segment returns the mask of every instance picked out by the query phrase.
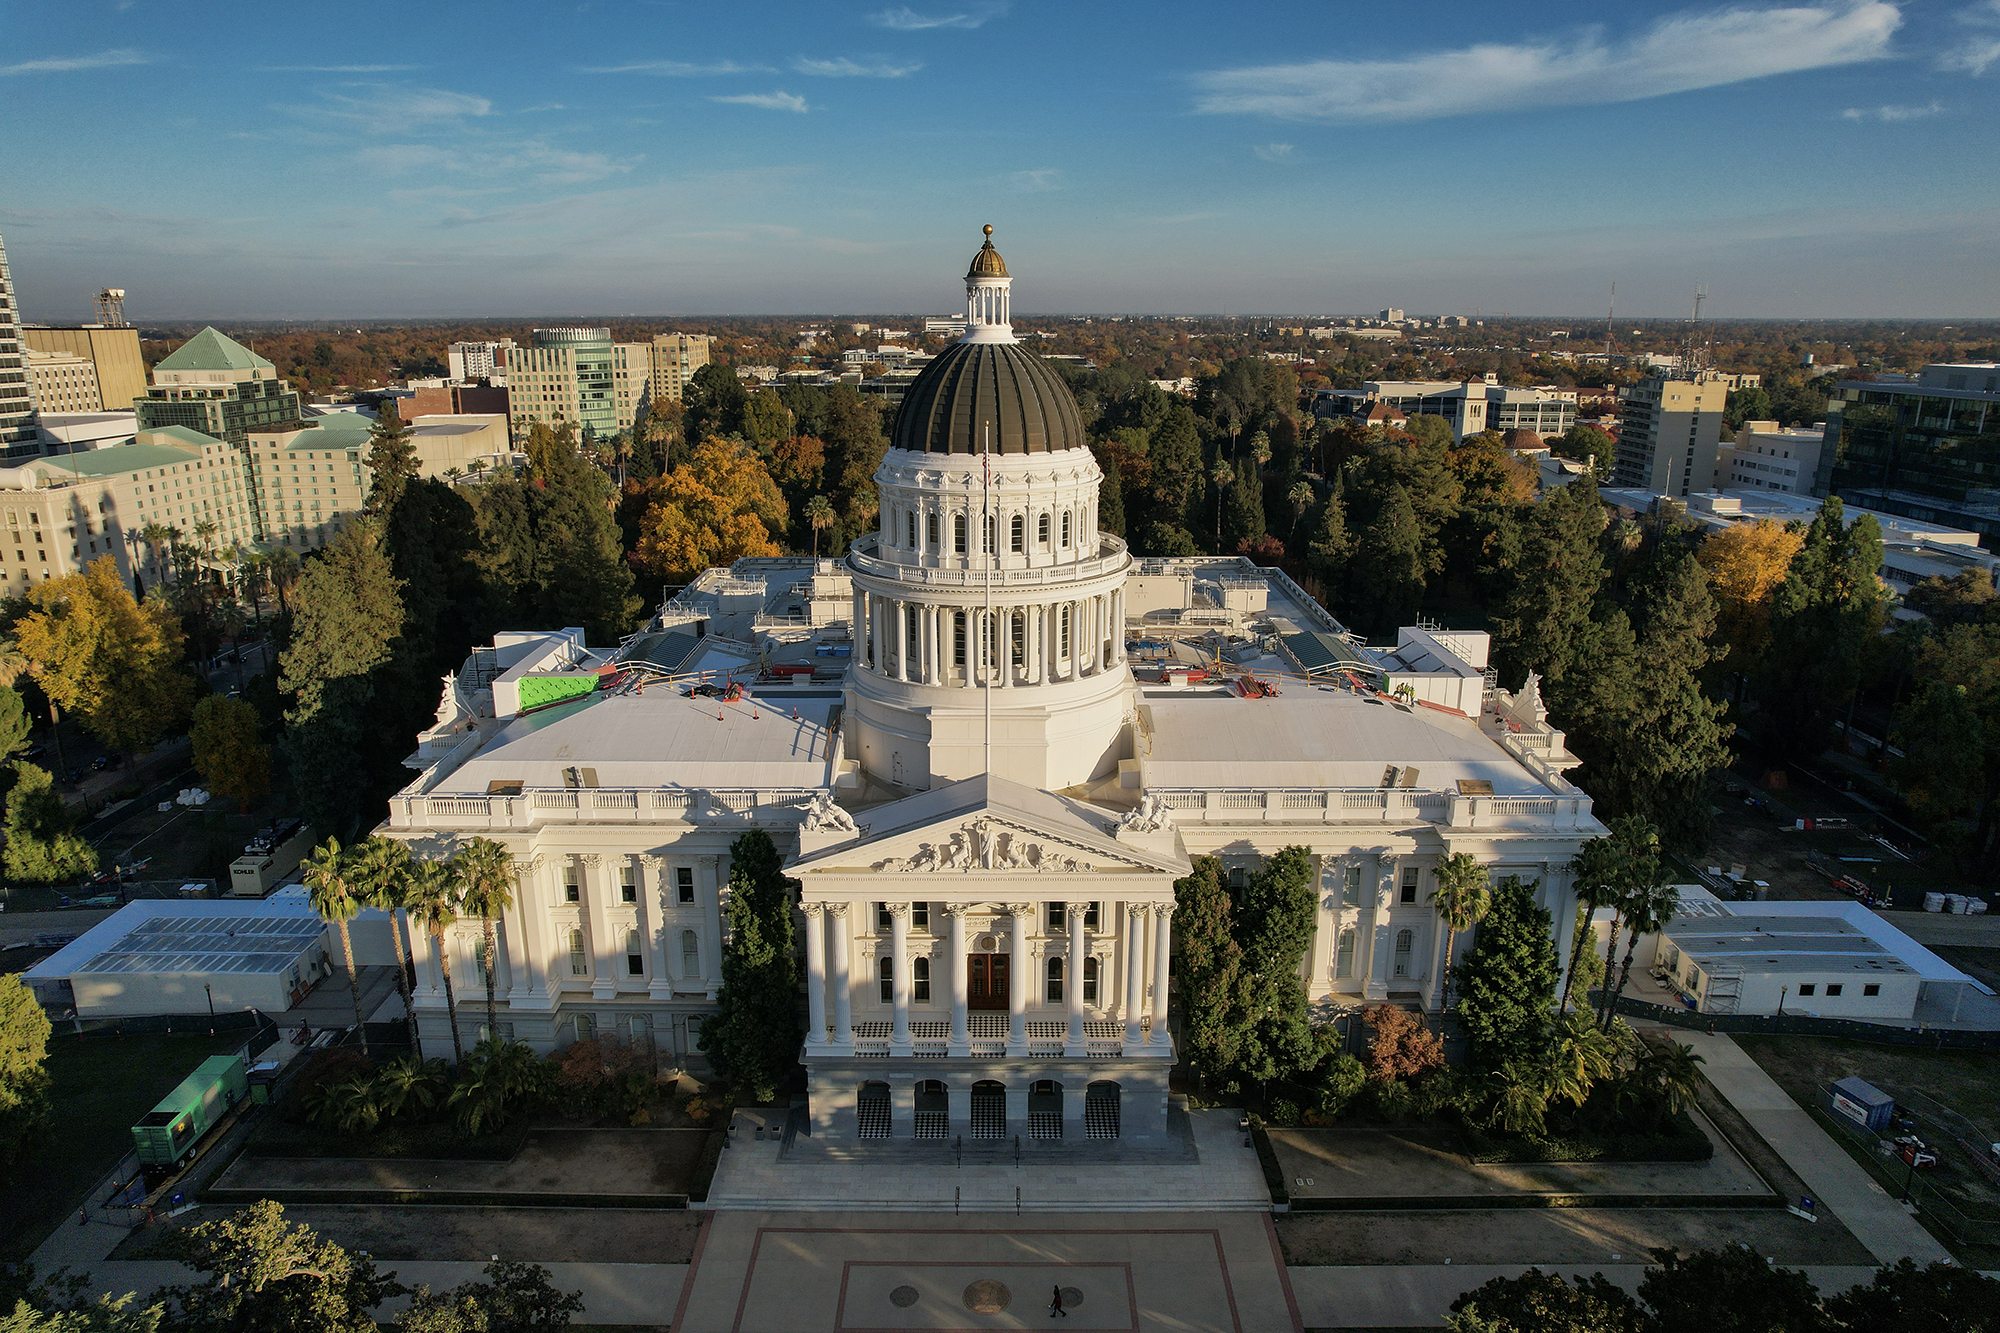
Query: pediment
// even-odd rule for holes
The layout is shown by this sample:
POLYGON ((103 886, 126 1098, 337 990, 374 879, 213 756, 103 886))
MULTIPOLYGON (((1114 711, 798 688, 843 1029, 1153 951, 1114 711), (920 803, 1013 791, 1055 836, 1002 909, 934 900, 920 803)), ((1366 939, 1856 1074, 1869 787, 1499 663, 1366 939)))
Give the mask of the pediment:
POLYGON ((857 814, 859 835, 805 852, 788 867, 788 874, 801 877, 830 874, 1029 876, 1070 873, 1132 873, 1186 875, 1190 866, 1177 852, 1131 846, 1115 837, 1116 814, 986 775, 857 814))

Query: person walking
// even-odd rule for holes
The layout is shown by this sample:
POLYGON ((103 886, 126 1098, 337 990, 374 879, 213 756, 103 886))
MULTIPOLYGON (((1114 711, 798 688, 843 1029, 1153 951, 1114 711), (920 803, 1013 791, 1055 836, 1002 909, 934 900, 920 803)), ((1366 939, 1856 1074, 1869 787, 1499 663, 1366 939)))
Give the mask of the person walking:
POLYGON ((1064 1308, 1062 1287, 1058 1284, 1054 1287, 1050 1312, 1050 1317, 1061 1316, 1068 1317, 1067 1312, 1064 1308))

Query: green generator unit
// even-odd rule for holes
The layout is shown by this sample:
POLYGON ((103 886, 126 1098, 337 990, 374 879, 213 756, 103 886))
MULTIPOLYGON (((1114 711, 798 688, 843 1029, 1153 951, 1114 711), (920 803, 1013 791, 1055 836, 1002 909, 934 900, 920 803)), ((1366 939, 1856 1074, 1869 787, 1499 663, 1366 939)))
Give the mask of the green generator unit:
POLYGON ((249 1091, 245 1067, 241 1056, 210 1057, 132 1128, 139 1163, 150 1168, 178 1166, 193 1150, 198 1141, 249 1091))

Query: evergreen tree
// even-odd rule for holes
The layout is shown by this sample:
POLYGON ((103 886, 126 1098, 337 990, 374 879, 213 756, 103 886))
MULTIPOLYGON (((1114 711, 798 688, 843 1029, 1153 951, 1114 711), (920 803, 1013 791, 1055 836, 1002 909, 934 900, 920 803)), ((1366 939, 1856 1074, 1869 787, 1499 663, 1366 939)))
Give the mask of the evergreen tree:
POLYGON ((1880 528, 1871 514, 1847 524, 1839 497, 1825 500, 1786 576, 1772 592, 1769 647, 1760 674, 1760 704, 1767 717, 1771 742, 1784 753, 1807 759, 1820 753, 1831 739, 1832 724, 1849 703, 1860 680, 1863 648, 1879 630, 1882 596, 1877 576, 1881 555, 1880 528))
POLYGON ((1288 1077, 1318 1062, 1301 967, 1311 943, 1317 907, 1314 858, 1308 848, 1290 845, 1272 856, 1241 892, 1234 906, 1236 936, 1242 950, 1242 967, 1250 979, 1250 1011, 1237 1061, 1247 1077, 1263 1080, 1288 1077))
POLYGON ((1460 1022, 1467 1036, 1474 1065, 1495 1071, 1511 1061, 1535 1061, 1546 1048, 1557 981, 1557 961, 1551 914, 1535 900, 1539 882, 1526 883, 1511 874, 1494 886, 1492 903, 1457 971, 1460 1022))
POLYGON ((1307 548, 1307 567, 1320 584, 1322 600, 1329 607, 1343 606, 1347 570, 1354 551, 1354 540, 1347 527, 1345 502, 1337 491, 1329 496, 1307 548))
POLYGON ((1235 940, 1230 897, 1223 885, 1221 863, 1211 856, 1195 860, 1190 874, 1175 883, 1176 909, 1172 918, 1173 936, 1180 953, 1175 969, 1181 987, 1178 1003, 1182 1056, 1203 1080, 1214 1086, 1229 1080, 1237 1068, 1250 1008, 1253 978, 1245 968, 1242 946, 1235 940))
POLYGON ((0 760, 27 747, 31 726, 21 694, 10 687, 0 685, 0 760))
MULTIPOLYGON (((1537 671, 1552 685, 1562 681, 1580 655, 1591 632, 1593 609, 1607 574, 1598 548, 1607 519, 1594 485, 1583 478, 1546 495, 1531 511, 1521 534, 1518 559, 1502 572, 1508 591, 1495 622, 1495 648, 1510 679, 1520 680, 1528 670, 1537 671)), ((1574 724, 1579 718, 1565 713, 1563 721, 1574 724)))
POLYGON ((1176 401, 1152 432, 1147 456, 1151 469, 1149 520, 1185 531, 1189 529, 1190 506, 1203 494, 1208 475, 1203 463, 1200 433, 1193 412, 1186 403, 1176 401))
POLYGON ((0 1181, 11 1178, 15 1164, 36 1139, 49 1111, 49 1076, 46 1069, 46 1047, 53 1028, 33 994, 16 973, 0 974, 0 1181))
POLYGON ((730 897, 726 909, 730 927, 715 1012, 702 1022, 699 1045, 718 1074, 759 1103, 772 1102, 786 1083, 799 1054, 798 970, 793 948, 793 903, 800 884, 782 874, 782 858, 769 836, 760 830, 741 835, 731 847, 730 897))
POLYGON ((70 882, 96 870, 99 861, 96 849, 76 831, 75 822, 63 800, 54 790, 52 776, 45 770, 20 759, 9 763, 15 779, 5 801, 4 831, 5 835, 4 866, 9 880, 30 883, 70 882))
POLYGON ((1400 484, 1391 485, 1379 513, 1360 538, 1350 572, 1350 584, 1364 628, 1383 633, 1413 622, 1425 588, 1424 538, 1411 497, 1400 484))
MULTIPOLYGON (((683 390, 681 448, 689 452, 710 436, 744 436, 744 416, 750 396, 731 367, 712 363, 697 369, 683 390)), ((665 470, 669 470, 680 461, 681 452, 677 451, 665 470)))
POLYGON ((1121 473, 1116 459, 1104 454, 1099 460, 1103 478, 1099 491, 1098 520, 1100 530, 1124 537, 1126 524, 1121 473))
POLYGON ((195 705, 190 736, 194 766, 214 793, 236 800, 242 813, 269 791, 272 757, 261 736, 261 724, 255 707, 246 701, 211 695, 195 705))
POLYGON ((205 1278, 204 1282, 167 1288, 158 1294, 173 1312, 165 1326, 172 1333, 261 1333, 282 1328, 289 1333, 374 1333, 373 1311, 382 1301, 410 1290, 376 1270, 366 1255, 352 1255, 304 1225, 285 1221, 281 1204, 265 1198, 226 1217, 194 1226, 170 1239, 170 1252, 205 1278))
POLYGON ((1558 1274, 1531 1268, 1517 1277, 1496 1277, 1455 1299, 1445 1326, 1454 1333, 1656 1333, 1632 1297, 1600 1274, 1577 1278, 1573 1286, 1558 1274))
POLYGON ((871 530, 879 499, 873 477, 887 452, 887 440, 883 432, 881 411, 874 401, 864 398, 850 386, 839 385, 827 393, 821 429, 817 433, 825 447, 825 474, 832 484, 830 498, 841 517, 838 539, 829 547, 829 554, 838 553, 848 541, 871 530))
MULTIPOLYGON (((543 624, 582 624, 592 644, 611 644, 623 635, 640 608, 613 511, 614 493, 604 473, 580 454, 572 424, 553 431, 538 423, 525 444, 531 463, 524 481, 501 478, 474 488, 479 546, 466 566, 454 544, 436 552, 449 578, 480 576, 485 600, 464 621, 485 628, 512 617, 543 624)), ((455 525, 463 516, 453 511, 447 515, 455 525)))
POLYGON ((407 484, 419 474, 419 459, 410 427, 403 421, 397 403, 386 400, 379 408, 375 424, 370 433, 365 462, 373 477, 367 504, 367 512, 378 513, 393 508, 401 498, 407 484))
POLYGON ((1236 470, 1236 481, 1227 488, 1224 507, 1222 553, 1232 554, 1265 537, 1267 531, 1260 480, 1254 463, 1246 457, 1236 470))

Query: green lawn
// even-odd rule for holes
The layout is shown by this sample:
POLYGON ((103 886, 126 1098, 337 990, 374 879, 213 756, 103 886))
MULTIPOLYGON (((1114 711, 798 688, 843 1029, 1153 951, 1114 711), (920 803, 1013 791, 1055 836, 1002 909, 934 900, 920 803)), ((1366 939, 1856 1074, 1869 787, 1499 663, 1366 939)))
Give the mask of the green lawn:
POLYGON ((210 1055, 231 1053, 243 1043, 244 1032, 210 1035, 200 1034, 78 1038, 58 1035, 50 1043, 48 1066, 52 1079, 53 1114, 14 1183, 0 1192, 0 1261, 26 1258, 55 1225, 73 1213, 83 1195, 131 1146, 130 1127, 210 1055))

